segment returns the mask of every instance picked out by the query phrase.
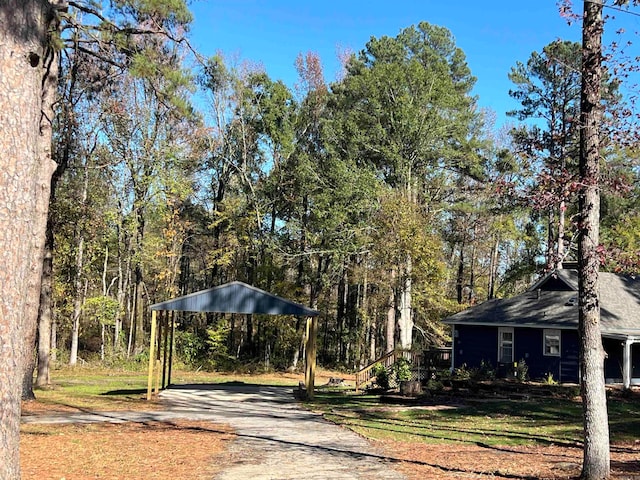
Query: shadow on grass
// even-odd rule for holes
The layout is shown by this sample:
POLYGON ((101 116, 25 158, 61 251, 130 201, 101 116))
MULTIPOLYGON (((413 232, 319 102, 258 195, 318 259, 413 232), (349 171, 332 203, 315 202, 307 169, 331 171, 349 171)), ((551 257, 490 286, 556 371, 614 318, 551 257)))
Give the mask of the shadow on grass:
MULTIPOLYGON (((234 391, 245 392, 248 390, 258 390, 262 388, 290 388, 292 387, 274 386, 252 383, 248 383, 241 381, 227 381, 218 383, 199 383, 173 384, 169 385, 167 389, 189 390, 206 391, 223 390, 232 392, 234 391)), ((98 394, 104 396, 120 396, 146 394, 148 388, 125 389, 118 389, 105 392, 98 394)))
POLYGON ((505 442, 512 443, 516 442, 523 443, 559 446, 569 448, 582 448, 581 442, 570 439, 562 439, 558 438, 505 430, 491 429, 476 429, 439 425, 431 423, 424 425, 419 425, 413 422, 372 415, 362 415, 357 418, 341 415, 333 411, 330 416, 340 418, 339 423, 349 427, 357 427, 375 430, 400 433, 421 438, 470 444, 489 449, 508 451, 484 441, 478 438, 490 438, 493 442, 503 438, 505 442), (372 422, 368 424, 362 424, 352 421, 372 422))
POLYGON ((122 389, 112 390, 105 392, 98 394, 104 396, 119 396, 138 395, 143 394, 147 392, 147 388, 139 388, 135 389, 122 389))
MULTIPOLYGON (((336 422, 352 428, 362 428, 441 441, 457 442, 497 449, 492 445, 517 444, 534 444, 582 449, 582 405, 574 400, 557 398, 529 400, 452 398, 398 399, 397 405, 401 410, 387 408, 396 404, 393 398, 342 396, 317 395, 315 406, 325 410, 325 415, 333 416, 336 422), (441 405, 455 407, 447 409, 428 409, 441 405)), ((640 420, 637 416, 638 402, 610 402, 609 421, 612 440, 611 451, 622 453, 629 451, 626 446, 614 444, 636 440, 640 432, 640 420)))

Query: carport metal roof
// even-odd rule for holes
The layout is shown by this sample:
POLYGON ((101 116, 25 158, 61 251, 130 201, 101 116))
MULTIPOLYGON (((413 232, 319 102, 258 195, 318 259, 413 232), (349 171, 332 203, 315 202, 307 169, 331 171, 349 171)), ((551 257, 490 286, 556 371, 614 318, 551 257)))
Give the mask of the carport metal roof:
MULTIPOLYGON (((165 372, 168 363, 170 385, 173 344, 173 331, 175 326, 173 315, 169 327, 166 313, 164 317, 164 328, 162 320, 158 326, 157 313, 173 311, 206 312, 249 314, 290 315, 307 317, 305 357, 305 384, 307 396, 312 400, 315 380, 316 358, 316 342, 318 327, 317 318, 320 312, 238 281, 234 281, 219 286, 155 304, 151 306, 152 314, 147 399, 151 399, 154 368, 156 363, 162 364, 162 388, 164 388, 165 372), (171 332, 169 341, 167 337, 167 329, 171 332), (161 357, 161 350, 165 351, 161 357)), ((159 377, 156 377, 156 392, 158 392, 159 377)), ((158 376, 160 370, 158 365, 158 376)))
POLYGON ((310 317, 320 315, 317 311, 239 281, 235 281, 209 289, 204 290, 163 302, 152 305, 150 310, 163 311, 214 312, 223 313, 282 315, 293 315, 310 317))

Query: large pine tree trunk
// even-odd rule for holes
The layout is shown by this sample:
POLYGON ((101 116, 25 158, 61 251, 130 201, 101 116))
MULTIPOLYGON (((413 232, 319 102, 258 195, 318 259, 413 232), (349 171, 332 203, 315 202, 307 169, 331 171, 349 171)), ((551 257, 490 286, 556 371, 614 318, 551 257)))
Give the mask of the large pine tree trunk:
POLYGON ((602 119, 600 90, 602 75, 601 59, 602 53, 601 41, 603 26, 601 3, 584 0, 582 86, 581 101, 580 171, 582 189, 580 193, 579 206, 580 211, 579 238, 579 317, 581 373, 582 377, 581 385, 584 420, 584 439, 582 479, 597 480, 609 478, 610 462, 608 420, 604 379, 604 352, 601 339, 598 281, 599 259, 598 253, 600 196, 599 191, 599 126, 602 119))
POLYGON ((43 78, 53 54, 46 56, 47 32, 53 17, 49 2, 42 0, 6 0, 0 4, 0 129, 0 163, 0 263, 3 267, 0 273, 0 396, 0 479, 20 479, 19 442, 20 394, 27 358, 33 354, 35 327, 37 316, 44 240, 49 194, 49 185, 54 166, 50 156, 51 130, 51 107, 48 96, 43 96, 43 82, 46 87, 56 82, 56 78, 43 78))

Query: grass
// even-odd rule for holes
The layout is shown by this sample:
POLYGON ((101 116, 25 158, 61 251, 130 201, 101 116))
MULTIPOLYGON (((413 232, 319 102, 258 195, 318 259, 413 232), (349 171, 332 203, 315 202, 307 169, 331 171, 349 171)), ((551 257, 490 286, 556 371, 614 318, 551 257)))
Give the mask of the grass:
MULTIPOLYGON (((322 412, 330 420, 348 427, 369 438, 430 443, 463 443, 481 445, 559 445, 574 446, 580 444, 582 435, 582 406, 576 399, 536 397, 528 400, 455 398, 443 397, 440 402, 428 398, 428 404, 408 406, 388 404, 380 395, 354 395, 339 391, 318 389, 314 402, 309 407, 322 412)), ((25 413, 37 413, 42 410, 138 410, 159 408, 158 404, 146 401, 147 370, 108 369, 103 367, 85 366, 72 368, 65 367, 52 372, 53 386, 36 391, 37 402, 24 405, 25 413)), ((255 384, 295 386, 302 377, 301 373, 249 374, 227 374, 189 371, 177 368, 172 375, 174 384, 242 382, 255 384)), ((609 418, 612 443, 633 442, 640 437, 640 399, 637 395, 626 399, 617 397, 609 399, 609 418)), ((319 372, 317 384, 331 376, 332 372, 319 372)))
MULTIPOLYGON (((445 444, 450 443, 472 444, 480 446, 551 445, 573 447, 581 445, 582 431, 582 407, 579 401, 568 399, 537 398, 528 400, 485 400, 466 398, 457 400, 448 398, 441 402, 429 400, 429 404, 411 406, 393 405, 383 402, 381 397, 371 395, 353 396, 319 393, 309 407, 323 412, 328 419, 345 426, 371 439, 445 444)), ((609 403, 610 430, 612 443, 625 444, 640 438, 640 400, 611 399, 609 403)))
MULTIPOLYGON (((52 384, 45 388, 34 390, 37 401, 23 404, 23 412, 36 413, 43 410, 137 410, 158 408, 157 403, 146 401, 147 383, 147 370, 142 366, 137 370, 118 368, 110 368, 88 365, 87 366, 63 367, 52 371, 52 384)), ((172 384, 220 383, 235 381, 268 385, 295 386, 305 376, 299 373, 247 374, 230 374, 190 371, 182 369, 175 369, 172 374, 172 384)))

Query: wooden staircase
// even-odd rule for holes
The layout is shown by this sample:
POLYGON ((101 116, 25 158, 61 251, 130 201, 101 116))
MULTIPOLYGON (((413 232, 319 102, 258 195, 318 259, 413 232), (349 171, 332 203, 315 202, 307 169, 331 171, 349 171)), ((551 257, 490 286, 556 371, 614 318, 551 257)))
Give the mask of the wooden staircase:
POLYGON ((364 387, 376 381, 376 377, 375 373, 377 365, 383 365, 386 370, 390 372, 394 364, 401 358, 408 360, 412 365, 419 356, 413 352, 405 350, 393 350, 367 365, 355 374, 355 388, 357 393, 364 387))

